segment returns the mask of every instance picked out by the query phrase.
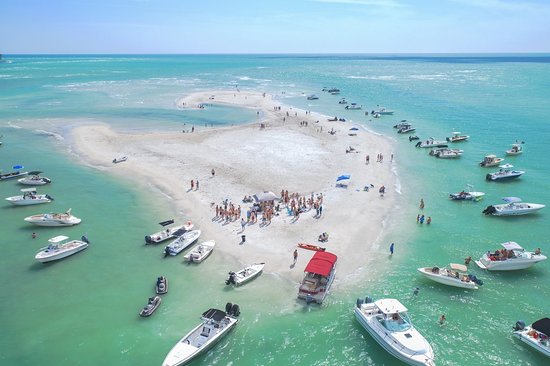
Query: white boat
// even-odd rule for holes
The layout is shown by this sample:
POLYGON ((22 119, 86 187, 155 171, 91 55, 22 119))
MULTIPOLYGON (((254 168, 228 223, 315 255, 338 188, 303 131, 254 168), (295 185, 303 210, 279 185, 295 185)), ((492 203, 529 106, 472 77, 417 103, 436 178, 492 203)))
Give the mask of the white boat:
POLYGON ((352 103, 348 105, 344 108, 346 109, 351 110, 359 110, 363 107, 362 106, 357 104, 358 103, 352 103))
POLYGON ((425 141, 418 141, 415 147, 424 148, 441 148, 448 147, 447 142, 445 141, 440 141, 433 139, 435 138, 430 137, 425 141))
POLYGON ((480 166, 485 167, 497 166, 505 159, 501 158, 500 158, 495 155, 491 154, 492 155, 486 155, 483 160, 479 163, 480 166))
POLYGON ((468 184, 466 189, 461 191, 461 192, 450 194, 449 193, 449 197, 453 200, 467 200, 478 201, 482 199, 485 194, 484 192, 478 192, 472 191, 473 187, 472 185, 468 184))
POLYGON ((161 301, 162 301, 160 296, 153 296, 155 297, 150 297, 147 304, 140 310, 139 315, 142 317, 148 317, 152 315, 157 309, 161 303, 161 301))
POLYGON ((523 153, 523 150, 521 144, 519 144, 515 143, 517 144, 512 144, 512 145, 511 149, 507 150, 506 151, 506 155, 515 156, 515 155, 519 155, 523 153))
POLYGON ((36 254, 35 259, 43 263, 44 263, 61 259, 77 253, 85 249, 89 246, 89 242, 84 235, 81 240, 67 240, 70 239, 66 236, 57 236, 48 240, 49 244, 48 247, 42 248, 39 253, 36 254))
POLYGON ((206 352, 232 329, 236 326, 239 321, 237 318, 240 314, 239 306, 236 304, 226 303, 226 311, 224 311, 212 308, 204 312, 201 317, 201 323, 192 330, 181 339, 176 344, 169 352, 163 362, 162 366, 176 366, 183 365, 200 355, 206 352))
POLYGON ((410 127, 412 126, 411 123, 407 122, 407 120, 401 120, 400 122, 393 126, 393 128, 400 129, 404 127, 410 127))
POLYGON ((481 268, 493 271, 497 271, 518 270, 528 268, 537 263, 548 259, 545 255, 541 254, 539 249, 534 252, 527 251, 514 241, 502 243, 503 249, 497 250, 493 253, 489 252, 485 253, 480 259, 474 262, 481 268))
POLYGON ((232 284, 236 286, 242 285, 250 281, 258 276, 262 273, 265 263, 256 263, 248 266, 236 272, 231 271, 226 281, 226 285, 232 284))
POLYGON ((305 274, 298 291, 298 298, 306 300, 307 303, 314 302, 321 304, 326 297, 335 277, 337 257, 335 254, 325 251, 316 251, 304 270, 305 274))
POLYGON ((519 177, 525 173, 525 171, 513 170, 513 165, 509 164, 504 164, 499 166, 499 171, 486 174, 486 181, 507 181, 519 177))
POLYGON ((191 245, 200 237, 201 231, 199 230, 192 230, 186 232, 166 246, 164 251, 166 255, 174 256, 178 254, 185 249, 191 245))
POLYGON ((447 137, 446 140, 447 141, 452 143, 457 142, 467 141, 468 140, 470 136, 461 134, 461 132, 453 132, 451 137, 447 137))
POLYGON ((527 327, 523 321, 517 321, 514 327, 513 335, 524 343, 546 356, 550 358, 550 319, 546 317, 536 321, 527 327))
POLYGON ((29 173, 25 171, 12 171, 14 172, 0 174, 0 180, 7 180, 12 179, 23 176, 28 175, 29 173))
POLYGON ((426 267, 418 268, 417 270, 426 277, 436 282, 447 285, 457 287, 469 289, 479 289, 478 285, 482 285, 484 283, 473 275, 467 273, 468 270, 466 266, 461 264, 451 263, 448 268, 430 267, 426 267))
POLYGON ((431 155, 441 159, 452 159, 459 158, 463 154, 463 150, 458 149, 440 148, 438 149, 434 149, 430 151, 429 155, 431 155))
POLYGON ((416 131, 416 129, 410 125, 406 126, 405 126, 398 129, 397 133, 402 134, 412 133, 412 132, 416 131))
POLYGON ((345 105, 346 104, 348 103, 346 99, 344 98, 343 98, 337 103, 345 105))
POLYGON ((15 205, 30 205, 53 202, 53 198, 46 194, 37 194, 36 188, 28 188, 19 190, 24 194, 5 198, 6 200, 15 205))
POLYGON ((504 216, 523 215, 533 213, 545 207, 546 206, 542 204, 530 203, 524 203, 520 198, 516 197, 504 197, 503 200, 508 203, 503 204, 491 205, 481 212, 485 214, 485 215, 504 216))
POLYGON ((376 110, 374 110, 372 114, 387 115, 393 115, 394 111, 392 110, 388 110, 388 109, 384 107, 380 107, 376 110))
POLYGON ((435 358, 433 350, 429 342, 416 330, 407 314, 408 309, 396 299, 383 299, 373 302, 368 296, 363 303, 363 299, 358 299, 357 304, 354 310, 355 317, 370 335, 377 342, 390 354, 409 365, 422 366, 435 366, 435 358))
POLYGON ((168 226, 174 224, 174 219, 159 222, 159 224, 162 226, 167 228, 158 232, 145 236, 145 240, 146 244, 156 244, 164 241, 170 239, 178 238, 186 232, 191 230, 194 226, 191 221, 188 221, 186 225, 168 226))
POLYGON ((71 226, 79 224, 81 221, 81 219, 72 215, 71 213, 71 209, 69 209, 64 213, 47 213, 35 215, 30 216, 25 218, 24 221, 40 226, 54 227, 67 226, 71 226))
POLYGON ((320 98, 314 94, 309 95, 307 96, 307 100, 316 100, 320 98))
POLYGON ((112 162, 116 164, 121 163, 119 162, 124 162, 128 160, 128 157, 126 156, 121 156, 123 157, 118 157, 114 158, 112 162))
POLYGON ((31 171, 33 172, 29 172, 29 175, 23 178, 18 179, 19 184, 27 185, 38 186, 47 184, 52 182, 49 178, 42 176, 40 176, 41 171, 31 171))
POLYGON ((340 93, 340 89, 336 88, 330 88, 332 89, 328 89, 328 92, 332 94, 333 95, 338 95, 340 93))
POLYGON ((215 241, 211 240, 207 241, 201 243, 197 245, 189 252, 184 255, 184 259, 189 262, 200 263, 206 259, 210 255, 214 249, 215 245, 215 241))

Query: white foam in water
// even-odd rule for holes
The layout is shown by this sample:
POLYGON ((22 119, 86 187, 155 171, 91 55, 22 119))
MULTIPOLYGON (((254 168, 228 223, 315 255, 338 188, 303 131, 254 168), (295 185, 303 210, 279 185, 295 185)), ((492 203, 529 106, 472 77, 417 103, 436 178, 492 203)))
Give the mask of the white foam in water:
POLYGON ((57 133, 49 131, 38 129, 34 131, 40 135, 52 136, 53 137, 57 140, 60 141, 64 140, 64 137, 61 135, 57 133))

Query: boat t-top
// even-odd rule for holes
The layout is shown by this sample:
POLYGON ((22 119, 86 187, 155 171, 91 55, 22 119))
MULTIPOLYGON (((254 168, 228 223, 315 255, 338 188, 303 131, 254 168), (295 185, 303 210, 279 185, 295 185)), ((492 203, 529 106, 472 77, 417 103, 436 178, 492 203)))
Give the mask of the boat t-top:
POLYGON ((14 205, 30 205, 53 202, 53 198, 46 194, 37 194, 35 186, 34 188, 29 188, 21 189, 22 195, 15 196, 4 198, 8 201, 14 205))
POLYGON ((468 184, 465 190, 460 191, 462 192, 454 193, 450 194, 449 197, 453 200, 467 200, 478 201, 484 197, 485 193, 483 192, 478 192, 472 191, 473 187, 472 185, 468 184))
POLYGON ((450 263, 449 268, 443 267, 444 268, 436 267, 426 267, 418 268, 417 270, 426 277, 436 282, 447 285, 457 287, 469 289, 478 289, 478 285, 482 285, 484 283, 474 275, 466 273, 468 270, 466 266, 462 264, 450 263))
POLYGON ((167 245, 164 250, 165 256, 169 255, 174 256, 178 254, 194 243, 199 238, 201 234, 201 230, 192 230, 186 232, 182 235, 167 245))
POLYGON ((527 268, 548 258, 544 255, 540 253, 540 248, 533 252, 527 251, 518 244, 516 242, 510 241, 501 244, 503 248, 494 252, 486 252, 481 258, 475 262, 480 268, 492 271, 497 271, 518 270, 527 268))
POLYGON ((447 141, 452 143, 457 142, 467 141, 469 138, 469 136, 468 135, 464 135, 460 132, 453 132, 451 137, 447 137, 446 139, 447 141))
POLYGON ((44 185, 52 182, 49 178, 39 175, 43 172, 39 171, 30 171, 26 177, 18 179, 18 183, 25 185, 31 185, 36 186, 44 185))
POLYGON ((432 136, 425 141, 418 141, 415 147, 424 148, 443 148, 448 147, 447 142, 445 141, 441 141, 435 140, 432 136))
POLYGON ((437 148, 439 149, 434 149, 430 151, 429 155, 434 156, 441 159, 452 159, 459 158, 463 154, 463 150, 457 149, 441 148, 437 148))
POLYGON ((435 358, 433 350, 429 342, 416 330, 407 314, 408 310, 405 306, 395 299, 388 298, 375 301, 368 297, 364 300, 358 299, 354 312, 356 318, 369 334, 373 338, 388 352, 395 357, 409 365, 422 366, 435 366, 435 358))
POLYGON ((503 204, 491 205, 481 212, 486 215, 503 216, 522 215, 533 213, 545 207, 545 204, 528 203, 524 203, 520 198, 516 197, 505 197, 501 199, 507 203, 503 204))
POLYGON ((372 114, 387 115, 393 115, 394 111, 392 110, 386 109, 388 108, 377 106, 379 107, 375 110, 374 110, 372 114))
POLYGON ((546 356, 550 358, 550 318, 546 317, 536 321, 529 326, 526 326, 524 321, 521 320, 517 321, 514 327, 513 335, 527 345, 546 356))
POLYGON ((505 159, 497 157, 496 155, 490 154, 491 155, 486 155, 483 160, 479 163, 480 166, 485 167, 497 166, 505 159))
POLYGON ((517 143, 514 144, 513 143, 511 149, 507 150, 506 151, 506 155, 514 156, 515 155, 519 155, 523 152, 521 144, 517 143))
POLYGON ((362 106, 357 104, 358 103, 352 103, 348 105, 346 105, 345 109, 352 110, 359 110, 363 107, 362 106))
POLYGON ((25 218, 24 221, 40 226, 56 227, 65 226, 71 226, 79 224, 81 221, 81 219, 72 215, 71 213, 71 209, 69 209, 64 213, 47 213, 35 215, 30 216, 25 218))
POLYGON ((212 308, 204 312, 201 317, 201 323, 179 340, 169 352, 163 362, 162 366, 177 366, 185 364, 200 355, 206 352, 232 329, 236 326, 239 321, 237 318, 240 314, 240 307, 236 304, 227 303, 224 311, 212 308))
POLYGON ((417 130, 411 125, 409 124, 407 125, 402 127, 398 129, 397 133, 402 134, 412 133, 413 132, 417 130))
POLYGON ((401 121, 393 126, 393 128, 400 129, 404 127, 409 127, 413 125, 406 120, 401 120, 401 121))
POLYGON ((513 170, 513 165, 507 163, 499 166, 499 171, 486 174, 486 181, 507 181, 519 177, 525 173, 525 171, 517 170, 513 170))
POLYGON ((70 239, 66 236, 60 235, 62 236, 57 236, 48 240, 49 244, 47 247, 40 249, 40 252, 36 254, 35 259, 43 263, 58 260, 70 256, 79 252, 85 249, 89 246, 89 241, 84 235, 81 240, 67 240, 70 239))

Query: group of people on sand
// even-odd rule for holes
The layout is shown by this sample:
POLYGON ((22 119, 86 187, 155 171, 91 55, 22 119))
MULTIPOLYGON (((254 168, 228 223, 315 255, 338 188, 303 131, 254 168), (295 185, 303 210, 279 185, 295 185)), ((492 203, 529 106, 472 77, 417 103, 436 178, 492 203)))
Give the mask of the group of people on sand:
POLYGON ((230 222, 238 220, 241 216, 241 206, 239 205, 235 206, 233 203, 226 199, 221 203, 223 204, 215 206, 216 215, 215 217, 225 222, 230 222))

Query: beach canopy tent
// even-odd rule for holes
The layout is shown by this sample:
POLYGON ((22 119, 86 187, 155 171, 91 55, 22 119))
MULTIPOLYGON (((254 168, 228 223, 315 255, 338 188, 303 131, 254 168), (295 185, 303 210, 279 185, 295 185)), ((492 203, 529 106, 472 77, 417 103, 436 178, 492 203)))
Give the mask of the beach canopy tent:
POLYGON ((357 131, 360 129, 356 127, 352 127, 351 129, 350 127, 350 131, 357 131))
POLYGON ((337 256, 332 253, 324 251, 317 251, 312 258, 306 267, 305 272, 316 274, 325 277, 329 275, 332 268, 333 268, 334 264, 337 260, 337 256))
POLYGON ((254 195, 253 196, 253 197, 256 202, 273 201, 279 198, 271 191, 265 191, 254 195))
POLYGON ((21 165, 15 165, 14 164, 13 169, 18 170, 22 169, 25 167, 21 165))
POLYGON ((347 175, 342 175, 338 176, 337 180, 335 181, 339 182, 343 181, 350 180, 351 176, 349 174, 347 175))

